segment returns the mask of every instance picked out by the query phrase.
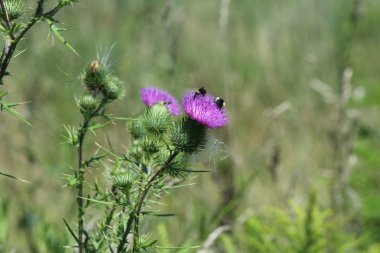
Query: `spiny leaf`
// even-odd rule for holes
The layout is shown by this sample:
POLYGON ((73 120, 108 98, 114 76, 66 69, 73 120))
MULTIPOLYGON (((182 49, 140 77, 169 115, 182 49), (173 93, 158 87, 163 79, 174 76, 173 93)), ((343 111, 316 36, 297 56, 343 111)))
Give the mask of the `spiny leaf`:
POLYGON ((4 110, 11 114, 11 115, 15 117, 26 124, 30 126, 32 126, 31 123, 30 123, 21 115, 16 111, 13 109, 7 104, 5 104, 0 101, 0 110, 4 110))
POLYGON ((22 25, 21 23, 14 23, 16 24, 12 24, 14 25, 12 26, 10 31, 9 34, 14 34, 21 30, 23 26, 22 25))
POLYGON ((0 90, 0 99, 7 95, 8 93, 8 92, 4 90, 0 90))
POLYGON ((8 30, 3 26, 4 25, 0 23, 0 31, 1 33, 8 34, 8 30))
POLYGON ((88 167, 92 164, 91 163, 98 161, 105 157, 107 154, 98 155, 94 154, 90 159, 86 160, 83 164, 83 166, 88 167))
POLYGON ((110 124, 111 122, 109 121, 107 122, 106 122, 102 124, 95 124, 88 127, 88 130, 93 131, 97 129, 103 128, 104 127, 110 124))
POLYGON ((63 44, 67 46, 70 50, 78 56, 80 56, 79 55, 75 49, 68 43, 60 33, 61 29, 57 27, 51 19, 47 19, 47 21, 49 25, 50 29, 63 44))
POLYGON ((78 244, 79 244, 79 241, 77 237, 67 222, 63 217, 63 220, 65 224, 65 225, 69 231, 70 233, 78 244))
POLYGON ((112 205, 113 203, 114 202, 110 202, 98 200, 90 198, 82 197, 81 198, 83 199, 91 202, 100 203, 98 204, 112 205))
POLYGON ((176 214, 170 213, 159 213, 151 211, 145 211, 140 213, 143 213, 141 214, 147 215, 159 217, 171 217, 176 216, 176 214))
POLYGON ((65 142, 71 145, 76 146, 78 143, 78 134, 77 130, 73 127, 68 126, 64 126, 67 135, 65 135, 62 137, 66 140, 65 142))
POLYGON ((160 249, 182 249, 186 250, 193 249, 201 248, 201 246, 187 246, 179 247, 161 246, 154 246, 155 248, 160 249))
POLYGON ((4 176, 17 180, 28 183, 31 183, 29 181, 22 179, 16 177, 2 172, 0 172, 0 175, 4 176))

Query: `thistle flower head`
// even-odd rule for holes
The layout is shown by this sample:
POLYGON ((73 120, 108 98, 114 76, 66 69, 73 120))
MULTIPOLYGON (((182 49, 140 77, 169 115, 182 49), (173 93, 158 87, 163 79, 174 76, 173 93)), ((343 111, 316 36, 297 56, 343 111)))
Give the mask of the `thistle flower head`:
POLYGON ((160 103, 164 103, 167 107, 172 115, 179 115, 181 112, 179 105, 177 101, 172 95, 165 91, 154 87, 145 87, 140 90, 140 96, 142 100, 146 105, 150 107, 156 104, 160 103))
POLYGON ((198 94, 194 92, 188 92, 183 98, 182 102, 185 113, 193 120, 212 129, 219 128, 228 124, 228 119, 227 112, 220 104, 220 99, 214 97, 214 96, 207 94, 201 95, 203 94, 198 94))

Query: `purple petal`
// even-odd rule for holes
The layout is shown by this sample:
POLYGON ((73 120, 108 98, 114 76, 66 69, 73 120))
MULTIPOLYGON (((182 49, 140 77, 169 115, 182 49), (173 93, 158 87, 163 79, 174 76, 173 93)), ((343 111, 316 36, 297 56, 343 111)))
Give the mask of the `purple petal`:
POLYGON ((173 115, 177 115, 181 114, 181 111, 178 103, 176 99, 169 93, 163 90, 153 87, 142 87, 140 91, 140 95, 141 99, 146 105, 150 107, 154 105, 155 104, 160 103, 162 102, 166 104, 169 110, 173 115))
POLYGON ((218 128, 224 126, 228 124, 228 120, 227 111, 223 108, 219 108, 214 101, 216 99, 212 96, 207 94, 205 95, 196 94, 195 92, 188 92, 183 98, 182 102, 184 109, 185 113, 192 119, 203 125, 207 126, 209 128, 218 128))

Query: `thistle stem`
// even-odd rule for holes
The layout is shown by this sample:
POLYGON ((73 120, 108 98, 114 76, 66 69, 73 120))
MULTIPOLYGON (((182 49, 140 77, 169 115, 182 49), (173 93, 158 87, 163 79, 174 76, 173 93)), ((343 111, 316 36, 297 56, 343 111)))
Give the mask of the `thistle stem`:
POLYGON ((83 232, 84 220, 83 215, 84 217, 83 200, 83 192, 84 172, 85 172, 83 167, 82 169, 83 159, 83 144, 84 140, 87 130, 88 124, 90 119, 86 120, 84 120, 84 124, 83 125, 79 131, 78 136, 78 144, 79 142, 78 151, 78 183, 77 188, 78 196, 77 194, 78 216, 78 243, 79 253, 83 253, 83 232))
POLYGON ((84 116, 83 124, 78 131, 78 170, 77 177, 78 175, 77 195, 78 215, 77 213, 78 225, 78 245, 79 253, 82 253, 85 245, 83 244, 84 226, 84 212, 83 185, 84 181, 85 169, 83 165, 83 145, 88 128, 91 121, 94 117, 98 115, 99 111, 105 106, 106 102, 107 101, 103 101, 95 111, 88 116, 84 116))
POLYGON ((4 0, 0 0, 0 7, 2 11, 3 15, 3 20, 9 33, 9 38, 6 39, 4 47, 2 51, 2 55, 0 57, 0 85, 3 84, 2 79, 8 74, 7 69, 19 42, 30 29, 34 25, 43 18, 50 19, 59 11, 66 6, 59 3, 53 8, 45 13, 43 11, 44 0, 40 0, 38 1, 35 13, 23 29, 17 33, 13 34, 11 31, 11 25, 8 14, 5 8, 4 0))
POLYGON ((131 212, 129 217, 127 229, 124 232, 122 239, 119 244, 117 252, 122 252, 125 243, 128 235, 131 229, 132 222, 134 222, 134 240, 132 253, 136 251, 137 242, 139 237, 139 225, 141 209, 147 195, 153 184, 157 179, 161 178, 166 169, 179 153, 179 150, 174 150, 161 168, 149 179, 139 197, 137 203, 131 212))

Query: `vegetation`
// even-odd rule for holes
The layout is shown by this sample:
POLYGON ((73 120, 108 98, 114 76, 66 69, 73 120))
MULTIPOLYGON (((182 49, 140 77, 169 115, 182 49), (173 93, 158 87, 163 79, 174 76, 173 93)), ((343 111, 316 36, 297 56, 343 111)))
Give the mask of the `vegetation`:
MULTIPOLYGON (((124 164, 121 159, 135 141, 130 119, 147 109, 138 96, 142 86, 155 86, 167 90, 180 101, 183 93, 205 87, 209 93, 220 95, 225 100, 230 123, 225 127, 210 132, 204 151, 191 155, 191 170, 208 172, 188 175, 186 186, 150 195, 144 207, 161 215, 147 215, 138 223, 141 242, 154 252, 380 252, 379 142, 380 64, 378 54, 380 3, 374 0, 296 1, 257 0, 157 1, 94 0, 66 1, 23 1, 22 17, 13 12, 8 18, 27 25, 39 4, 44 2, 44 13, 65 4, 50 20, 44 16, 19 40, 7 40, 12 34, 5 35, 2 47, 17 42, 5 70, 0 69, 1 87, 0 207, 0 252, 73 252, 78 232, 78 187, 62 187, 68 185, 77 186, 78 172, 85 161, 107 153, 85 173, 85 191, 94 190, 95 179, 103 186, 117 182, 114 176, 100 177, 116 168, 111 164, 124 164), (108 62, 107 70, 121 82, 126 95, 107 103, 106 114, 97 117, 95 123, 103 128, 86 132, 83 144, 83 161, 78 163, 78 151, 74 137, 90 118, 85 112, 105 105, 83 95, 83 66, 91 66, 91 60, 97 58, 101 64, 108 62), (69 139, 75 148, 65 144, 69 139), (8 101, 26 101, 20 104, 8 101)), ((110 207, 99 202, 86 209, 86 224, 95 225, 110 207)), ((10 30, 3 16, 2 33, 10 30)), ((22 33, 24 25, 20 25, 14 35, 22 33)))

